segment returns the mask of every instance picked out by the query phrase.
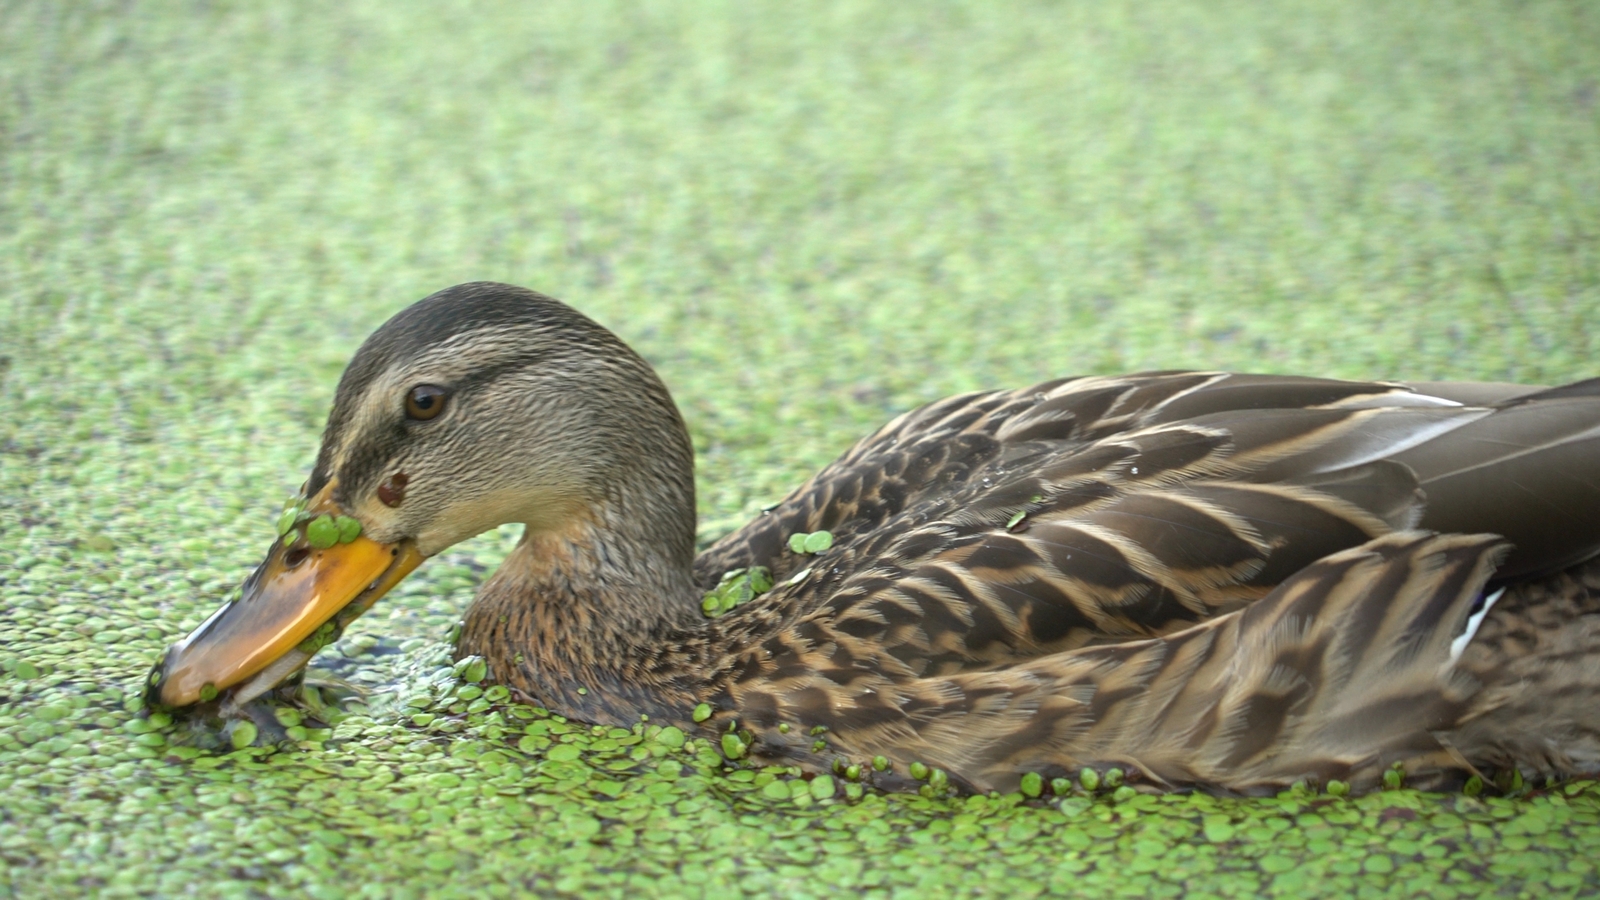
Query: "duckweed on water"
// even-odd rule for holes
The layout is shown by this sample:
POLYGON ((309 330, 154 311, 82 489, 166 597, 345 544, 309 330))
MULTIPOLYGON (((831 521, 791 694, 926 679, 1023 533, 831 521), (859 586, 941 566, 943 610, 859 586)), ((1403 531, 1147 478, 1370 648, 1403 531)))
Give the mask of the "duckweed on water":
MULTIPOLYGON (((487 663, 483 658, 476 656, 469 656, 462 659, 456 663, 454 670, 461 679, 470 684, 476 684, 482 682, 487 676, 488 672, 487 663)), ((465 689, 457 692, 458 696, 468 700, 475 699, 479 694, 476 689, 465 689), (472 691, 471 695, 467 696, 468 690, 472 691)))
POLYGON ((252 722, 245 720, 234 723, 229 736, 231 745, 236 751, 252 746, 255 742, 259 732, 258 727, 252 722))
POLYGON ((1097 791, 1101 785, 1101 780, 1098 772, 1091 768, 1086 767, 1080 771, 1079 778, 1079 782, 1083 789, 1090 792, 1097 791))
POLYGON ((621 896, 1586 896, 1599 892, 1600 787, 1475 781, 1469 793, 1294 791, 1259 799, 1147 794, 1053 771, 1042 796, 883 795, 834 773, 813 776, 722 753, 722 728, 599 728, 565 720, 457 670, 446 640, 472 593, 518 537, 506 528, 433 559, 316 658, 293 725, 269 715, 212 733, 138 710, 144 675, 161 650, 227 600, 265 548, 316 518, 266 504, 306 479, 338 372, 364 334, 401 305, 472 273, 557 291, 660 362, 700 450, 704 520, 726 532, 900 410, 951 393, 1073 374, 1178 366, 1557 383, 1593 374, 1600 293, 1593 85, 1600 81, 1600 24, 1591 4, 1024 4, 935 7, 838 2, 812 16, 760 0, 729 10, 483 3, 466 15, 419 6, 194 4, 123 14, 112 4, 16 3, 0 36, 0 79, 38 102, 0 104, 3 161, 1 245, 0 380, 17 413, 0 421, 0 896, 398 897, 621 896))

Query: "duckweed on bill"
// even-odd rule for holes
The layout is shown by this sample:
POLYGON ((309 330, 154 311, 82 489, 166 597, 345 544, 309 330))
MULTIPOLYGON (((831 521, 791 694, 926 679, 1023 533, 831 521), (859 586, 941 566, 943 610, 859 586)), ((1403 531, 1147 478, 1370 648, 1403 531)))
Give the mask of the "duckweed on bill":
POLYGON ((280 537, 286 535, 298 523, 303 510, 303 501, 298 501, 286 507, 280 514, 275 525, 275 532, 280 537))
POLYGON ((329 549, 339 542, 340 531, 332 516, 323 513, 305 525, 305 536, 307 541, 313 548, 321 550, 329 549))
POLYGON ((322 624, 310 635, 297 645, 297 649, 303 652, 314 654, 318 652, 336 639, 337 626, 334 622, 330 621, 322 624))
MULTIPOLYGON (((163 648, 226 602, 274 536, 301 541, 315 516, 271 505, 307 478, 338 372, 364 334, 405 302, 478 274, 554 291, 613 327, 659 365, 694 435, 707 540, 746 520, 890 416, 937 396, 1066 375, 1178 366, 1553 383, 1594 374, 1599 316, 1600 144, 1593 127, 1600 25, 1592 5, 1551 3, 1011 4, 785 6, 518 4, 481 0, 463 11, 367 4, 183 5, 11 4, 0 37, 0 79, 30 102, 0 104, 5 302, 0 304, 0 381, 15 412, 0 423, 0 896, 408 897, 585 896, 1589 896, 1599 891, 1600 787, 1479 779, 1458 795, 1326 786, 1252 799, 1149 793, 1053 771, 1041 796, 935 794, 937 759, 918 767, 920 794, 885 795, 840 775, 766 765, 755 745, 730 761, 717 728, 594 727, 521 704, 451 658, 447 638, 473 592, 519 537, 506 528, 435 558, 317 656, 298 707, 212 732, 139 707, 146 673, 163 648)), ((827 574, 827 555, 797 570, 794 583, 827 574)))
POLYGON ((362 534, 362 528, 360 522, 355 518, 344 515, 336 516, 334 521, 337 528, 337 538, 339 543, 351 543, 362 534))

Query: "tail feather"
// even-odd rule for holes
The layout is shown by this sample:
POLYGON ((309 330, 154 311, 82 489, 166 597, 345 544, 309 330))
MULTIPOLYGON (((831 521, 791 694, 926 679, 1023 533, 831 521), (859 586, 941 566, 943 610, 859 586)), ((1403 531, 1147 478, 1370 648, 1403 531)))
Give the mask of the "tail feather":
POLYGON ((1489 415, 1467 423, 1442 437, 1390 455, 1389 459, 1414 469, 1427 500, 1420 527, 1441 532, 1495 532, 1516 546, 1495 577, 1502 581, 1528 579, 1561 571, 1600 552, 1600 474, 1594 462, 1600 458, 1600 380, 1590 380, 1519 398, 1489 415))

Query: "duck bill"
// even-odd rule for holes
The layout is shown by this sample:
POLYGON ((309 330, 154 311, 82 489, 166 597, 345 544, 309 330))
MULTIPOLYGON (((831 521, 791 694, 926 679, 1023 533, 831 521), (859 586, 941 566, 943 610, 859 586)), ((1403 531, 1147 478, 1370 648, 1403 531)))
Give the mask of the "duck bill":
MULTIPOLYGON (((424 560, 410 540, 386 545, 362 536, 321 548, 311 545, 303 528, 295 528, 273 543, 266 558, 243 584, 240 596, 221 608, 184 639, 170 647, 151 673, 146 692, 148 702, 176 708, 216 697, 217 693, 240 685, 249 696, 233 698, 240 703, 273 687, 305 664, 312 655, 424 560)), ((306 513, 339 515, 329 485, 306 505, 306 513)))

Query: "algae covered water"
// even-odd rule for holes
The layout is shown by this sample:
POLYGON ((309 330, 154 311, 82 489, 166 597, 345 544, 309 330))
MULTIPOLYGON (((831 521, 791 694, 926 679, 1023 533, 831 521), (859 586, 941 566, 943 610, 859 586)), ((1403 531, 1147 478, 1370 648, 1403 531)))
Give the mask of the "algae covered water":
POLYGON ((763 895, 1580 895, 1599 891, 1600 791, 1593 782, 1490 787, 1475 796, 1386 790, 1355 798, 1303 791, 1254 801, 1068 785, 1066 796, 929 797, 856 791, 847 773, 806 779, 785 768, 729 767, 717 749, 666 728, 598 729, 518 705, 450 658, 449 637, 473 591, 517 535, 506 528, 429 563, 316 658, 311 679, 328 721, 282 717, 283 744, 258 748, 232 731, 203 748, 172 723, 135 714, 142 679, 163 646, 203 620, 247 575, 309 465, 338 374, 362 338, 394 310, 442 286, 479 278, 526 284, 565 299, 614 329, 654 363, 681 403, 697 448, 704 537, 730 530, 895 413, 937 396, 1070 374, 1182 367, 1554 383, 1591 375, 1600 353, 1600 136, 1594 131, 1600 14, 1585 4, 1148 3, 901 6, 843 0, 804 10, 765 4, 522 5, 484 1, 420 11, 373 3, 113 7, 21 1, 0 10, 0 385, 0 747, 0 894, 240 896, 763 895))

